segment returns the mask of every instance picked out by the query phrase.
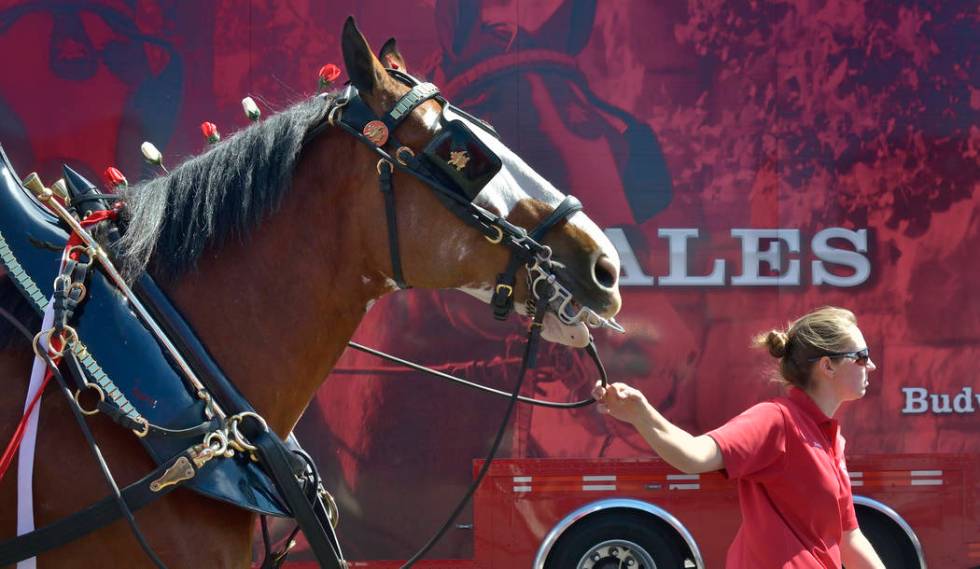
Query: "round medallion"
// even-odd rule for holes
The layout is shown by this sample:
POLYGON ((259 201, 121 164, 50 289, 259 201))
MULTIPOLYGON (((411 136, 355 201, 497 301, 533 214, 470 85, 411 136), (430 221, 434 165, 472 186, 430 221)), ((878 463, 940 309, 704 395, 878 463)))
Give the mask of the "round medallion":
POLYGON ((364 126, 362 131, 363 135, 376 145, 380 147, 384 145, 388 138, 388 128, 381 120, 372 120, 364 126))

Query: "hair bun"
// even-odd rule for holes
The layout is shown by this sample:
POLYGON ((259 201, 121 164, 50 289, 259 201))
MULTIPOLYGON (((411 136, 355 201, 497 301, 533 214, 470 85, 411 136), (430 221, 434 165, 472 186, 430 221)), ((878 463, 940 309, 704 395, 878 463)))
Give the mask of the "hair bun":
POLYGON ((775 330, 771 330, 765 337, 765 344, 770 354, 774 357, 779 358, 783 358, 786 354, 789 342, 789 336, 784 332, 775 330))

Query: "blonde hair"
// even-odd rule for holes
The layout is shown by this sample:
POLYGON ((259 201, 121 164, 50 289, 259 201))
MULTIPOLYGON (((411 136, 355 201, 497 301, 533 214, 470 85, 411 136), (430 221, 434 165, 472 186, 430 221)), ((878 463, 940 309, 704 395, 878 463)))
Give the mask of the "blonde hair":
POLYGON ((809 387, 811 380, 811 371, 814 363, 808 360, 828 353, 844 351, 851 338, 851 328, 858 324, 855 315, 849 310, 831 306, 825 306, 812 311, 791 323, 786 330, 771 330, 755 337, 754 344, 759 347, 765 347, 771 355, 779 360, 779 374, 782 381, 805 390, 809 387))

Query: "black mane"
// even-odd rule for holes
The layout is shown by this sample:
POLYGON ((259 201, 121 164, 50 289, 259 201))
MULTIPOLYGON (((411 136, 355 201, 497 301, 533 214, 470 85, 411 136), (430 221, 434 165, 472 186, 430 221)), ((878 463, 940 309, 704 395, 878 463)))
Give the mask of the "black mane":
POLYGON ((113 247, 116 261, 125 276, 133 278, 147 268, 164 277, 173 277, 193 267, 205 247, 231 237, 243 239, 267 213, 274 211, 290 188, 292 175, 303 146, 304 135, 325 117, 331 98, 314 97, 251 126, 220 142, 203 154, 187 160, 168 175, 133 186, 122 193, 127 205, 124 217, 126 228, 123 238, 113 247))

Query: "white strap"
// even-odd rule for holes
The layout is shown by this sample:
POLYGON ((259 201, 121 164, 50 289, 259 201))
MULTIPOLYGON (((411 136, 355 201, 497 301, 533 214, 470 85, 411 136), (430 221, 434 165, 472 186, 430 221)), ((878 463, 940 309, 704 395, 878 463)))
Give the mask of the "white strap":
MULTIPOLYGON (((18 490, 17 507, 17 535, 23 535, 34 531, 33 490, 33 478, 35 451, 41 403, 40 399, 32 411, 27 423, 22 441, 19 448, 17 471, 17 486, 18 490)), ((41 386, 47 367, 45 361, 35 354, 25 406, 25 413, 30 402, 41 386)), ((53 324, 53 299, 47 305, 40 330, 49 330, 53 324)), ((30 558, 17 563, 17 569, 36 569, 36 558, 30 558)), ((42 336, 39 343, 41 349, 47 349, 47 339, 42 336)))

